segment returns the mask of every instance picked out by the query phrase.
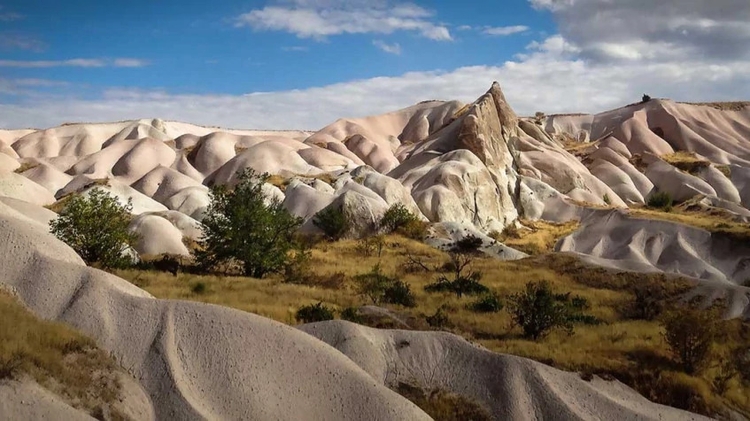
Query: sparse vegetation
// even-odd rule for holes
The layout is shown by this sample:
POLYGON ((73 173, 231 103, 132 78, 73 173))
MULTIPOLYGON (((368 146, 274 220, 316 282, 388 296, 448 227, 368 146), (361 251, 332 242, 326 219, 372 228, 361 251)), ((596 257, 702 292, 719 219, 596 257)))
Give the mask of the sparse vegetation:
POLYGON ((660 192, 659 191, 651 193, 647 200, 647 204, 649 208, 661 210, 665 212, 670 212, 672 208, 673 202, 671 195, 667 192, 660 192))
POLYGON ((476 295, 488 292, 488 288, 480 283, 482 272, 474 271, 467 272, 471 264, 473 259, 470 255, 459 253, 451 253, 451 260, 449 265, 452 270, 452 279, 445 275, 438 276, 438 280, 424 287, 426 292, 445 292, 454 293, 459 299, 464 295, 476 295))
POLYGON ((277 200, 267 205, 261 188, 268 174, 258 175, 249 168, 239 176, 240 183, 232 190, 223 185, 213 187, 211 191, 211 203, 201 224, 203 231, 200 250, 196 253, 196 260, 205 270, 216 269, 220 267, 231 268, 233 263, 237 263, 243 275, 261 278, 268 274, 282 270, 287 262, 297 229, 301 224, 301 219, 293 216, 277 200))
POLYGON ((33 162, 23 162, 18 168, 14 170, 14 172, 20 174, 31 169, 35 168, 39 166, 39 163, 33 162))
POLYGON ((419 387, 404 383, 400 383, 395 391, 414 403, 429 415, 436 421, 489 421, 493 419, 488 410, 472 399, 443 390, 437 389, 426 391, 419 387))
POLYGON ((522 328, 524 337, 534 340, 542 338, 548 334, 553 329, 560 328, 572 333, 573 329, 566 305, 556 298, 548 282, 543 281, 526 283, 525 291, 511 295, 508 299, 508 310, 514 323, 522 328))
POLYGON ((514 225, 507 226, 501 234, 494 233, 491 237, 500 242, 508 246, 531 255, 537 255, 552 252, 555 246, 560 239, 570 234, 578 229, 581 224, 577 221, 572 221, 564 223, 555 223, 543 221, 537 221, 521 220, 520 222, 523 227, 519 229, 514 225))
POLYGON ((127 229, 131 219, 132 203, 130 199, 125 206, 121 205, 117 199, 102 189, 95 188, 86 195, 77 195, 70 198, 58 215, 50 224, 51 232, 75 250, 87 264, 95 264, 108 269, 125 267, 133 263, 132 258, 126 254, 128 249, 136 243, 138 237, 127 229))
POLYGON ((115 420, 123 415, 113 406, 119 397, 121 387, 117 377, 117 366, 106 353, 96 348, 95 342, 63 324, 38 319, 6 292, 0 290, 0 381, 7 379, 19 379, 27 375, 41 385, 64 399, 71 405, 93 415, 100 412, 106 407, 115 420))
POLYGON ((338 240, 344 237, 350 229, 351 224, 344 212, 340 207, 329 206, 316 214, 313 219, 314 225, 323 231, 327 238, 332 241, 338 240))
POLYGON ((295 314, 295 318, 298 322, 305 323, 311 323, 330 320, 334 320, 334 310, 322 304, 322 302, 318 302, 317 304, 313 304, 301 307, 295 314))
MULTIPOLYGON (((317 243, 311 249, 310 273, 314 280, 310 285, 283 283, 283 274, 270 274, 267 278, 250 282, 246 278, 181 272, 175 277, 167 273, 132 270, 116 271, 120 277, 142 284, 147 291, 160 298, 191 300, 223 305, 258 314, 289 324, 296 324, 295 313, 300 307, 319 302, 342 309, 355 308, 364 304, 353 279, 378 263, 382 272, 396 277, 409 285, 417 303, 413 308, 384 303, 378 304, 386 311, 381 315, 350 310, 357 323, 380 328, 425 330, 432 329, 448 330, 494 351, 533 359, 565 370, 589 373, 607 378, 616 378, 655 402, 717 416, 728 406, 750 416, 750 383, 743 384, 739 373, 730 379, 723 395, 716 393, 713 384, 719 370, 713 364, 699 374, 687 375, 676 367, 659 321, 635 319, 631 312, 637 284, 662 289, 667 309, 695 285, 691 281, 662 274, 621 272, 590 266, 567 254, 547 254, 516 261, 503 262, 480 254, 473 255, 471 270, 482 272, 482 283, 502 298, 525 291, 527 280, 547 281, 553 291, 569 293, 570 304, 576 296, 585 299, 588 309, 578 312, 595 318, 601 323, 589 324, 575 321, 575 335, 570 336, 565 329, 554 329, 542 339, 533 342, 522 337, 520 329, 510 329, 512 320, 507 308, 497 313, 479 313, 468 307, 475 299, 458 298, 455 294, 435 294, 423 290, 438 277, 454 270, 449 254, 401 236, 387 235, 381 256, 363 256, 356 250, 357 240, 317 243), (207 283, 208 292, 201 295, 192 294, 189 286, 199 281, 207 283), (318 283, 338 274, 335 288, 320 287, 318 283), (428 325, 427 317, 435 326, 428 325)), ((750 346, 746 336, 741 339, 720 339, 713 349, 725 360, 742 345, 750 346)), ((643 211, 674 217, 677 213, 643 211)))
POLYGON ((504 308, 504 305, 500 298, 498 294, 490 292, 485 294, 481 296, 475 301, 471 303, 468 307, 472 310, 479 313, 496 313, 500 311, 504 308))
POLYGON ((387 233, 391 233, 396 232, 408 238, 420 240, 426 236, 427 228, 428 224, 421 220, 401 203, 397 203, 390 207, 383 216, 379 224, 381 229, 387 233))
POLYGON ((375 306, 384 303, 401 305, 407 307, 416 307, 416 301, 409 285, 398 279, 384 275, 381 270, 380 265, 375 265, 369 273, 359 275, 354 278, 356 288, 359 294, 369 299, 375 306))
POLYGON ((695 153, 684 151, 678 151, 670 154, 662 155, 660 158, 666 162, 683 171, 690 174, 696 174, 703 169, 711 166, 711 162, 698 158, 695 153))
POLYGON ((687 374, 694 374, 704 369, 709 362, 712 345, 717 337, 717 322, 721 317, 714 312, 685 307, 680 307, 668 313, 662 322, 665 331, 664 336, 665 340, 669 346, 675 360, 687 374))

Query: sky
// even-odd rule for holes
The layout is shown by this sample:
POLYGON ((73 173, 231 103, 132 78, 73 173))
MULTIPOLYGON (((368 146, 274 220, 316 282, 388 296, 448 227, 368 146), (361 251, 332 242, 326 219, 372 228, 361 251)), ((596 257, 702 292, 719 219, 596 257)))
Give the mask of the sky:
POLYGON ((144 118, 160 118, 221 127, 271 129, 318 129, 340 118, 365 116, 397 110, 426 99, 473 101, 498 80, 513 108, 521 115, 564 112, 599 112, 637 101, 644 94, 684 101, 750 100, 750 0, 466 0, 459 2, 448 0, 259 0, 253 1, 119 0, 0 0, 0 128, 51 127, 67 122, 97 122, 144 118))

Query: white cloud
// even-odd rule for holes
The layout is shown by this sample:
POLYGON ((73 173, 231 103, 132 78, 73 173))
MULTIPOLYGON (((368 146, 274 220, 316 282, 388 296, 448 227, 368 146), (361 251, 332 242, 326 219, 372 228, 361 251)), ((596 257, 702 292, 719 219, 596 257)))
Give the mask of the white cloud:
POLYGON ((4 7, 0 4, 0 22, 8 22, 20 20, 24 18, 24 16, 20 14, 10 11, 3 11, 4 7))
POLYGON ((112 64, 116 67, 126 67, 131 68, 144 67, 149 65, 150 63, 146 60, 131 58, 119 58, 114 60, 112 64))
POLYGON ((0 49, 9 50, 17 49, 38 52, 42 51, 47 47, 44 43, 37 39, 26 35, 14 33, 2 33, 0 36, 0 49))
POLYGON ((744 0, 640 0, 618 1, 586 0, 529 0, 537 9, 550 11, 558 24, 560 34, 580 48, 582 57, 605 63, 626 60, 670 62, 698 56, 714 62, 731 61, 740 58, 750 58, 750 1, 744 0))
POLYGON ((304 46, 290 46, 286 47, 282 47, 282 50, 286 52, 305 52, 309 51, 309 48, 304 46))
POLYGON ((381 40, 374 40, 373 43, 376 47, 387 53, 396 55, 400 55, 402 51, 400 44, 397 43, 389 44, 381 40))
POLYGON ((285 31, 296 35, 301 38, 324 39, 329 36, 345 34, 362 34, 366 33, 389 34, 399 31, 418 32, 421 36, 438 41, 451 41, 452 37, 447 27, 430 21, 432 12, 414 4, 391 5, 385 2, 343 1, 313 1, 300 0, 289 3, 256 9, 241 15, 235 21, 236 26, 248 26, 256 30, 285 31))
POLYGON ((355 117, 391 111, 428 99, 456 99, 471 102, 487 90, 494 79, 500 82, 512 107, 521 115, 532 115, 536 110, 550 113, 575 111, 596 112, 624 105, 638 100, 643 93, 688 101, 736 100, 750 98, 750 61, 738 59, 718 65, 695 58, 679 62, 656 62, 626 61, 617 66, 604 65, 577 57, 575 47, 561 36, 556 36, 530 46, 528 53, 498 66, 480 66, 464 67, 449 71, 411 72, 395 77, 379 77, 305 89, 274 92, 262 92, 245 95, 200 95, 134 90, 109 90, 98 99, 61 99, 31 98, 16 104, 0 104, 0 127, 49 127, 68 121, 108 121, 155 117, 228 127, 283 129, 317 129, 342 117, 355 117))
POLYGON ((473 29, 473 27, 469 25, 461 25, 456 28, 456 29, 460 31, 469 31, 473 29))
POLYGON ((484 28, 482 32, 487 35, 500 36, 506 36, 525 32, 531 29, 527 26, 521 25, 514 25, 516 26, 493 27, 488 27, 484 28))
POLYGON ((15 60, 0 60, 0 67, 29 68, 75 67, 90 68, 96 68, 112 66, 117 67, 142 67, 148 65, 148 62, 144 60, 128 58, 120 58, 112 60, 100 59, 91 59, 75 58, 77 59, 59 60, 35 60, 31 61, 15 60))

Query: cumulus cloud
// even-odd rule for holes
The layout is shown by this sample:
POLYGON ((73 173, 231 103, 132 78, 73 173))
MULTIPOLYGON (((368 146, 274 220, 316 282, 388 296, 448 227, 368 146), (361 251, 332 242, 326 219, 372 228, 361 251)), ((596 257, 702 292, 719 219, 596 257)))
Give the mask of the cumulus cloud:
POLYGON ((582 57, 600 62, 617 61, 632 61, 669 62, 697 56, 714 61, 730 61, 740 58, 750 58, 750 2, 746 0, 641 0, 619 1, 585 0, 529 0, 536 9, 550 11, 558 24, 560 33, 570 42, 580 47, 582 57))
POLYGON ((91 59, 75 58, 77 59, 59 60, 33 60, 29 61, 19 60, 0 60, 0 67, 31 68, 73 67, 92 68, 109 67, 107 66, 118 67, 142 67, 148 65, 148 61, 130 58, 118 58, 113 60, 101 59, 91 59))
POLYGON ((412 31, 435 41, 451 41, 452 37, 448 28, 440 24, 430 21, 434 13, 415 4, 392 4, 382 1, 367 2, 356 0, 352 1, 296 0, 256 9, 241 15, 235 21, 236 26, 248 26, 259 31, 286 31, 303 38, 324 39, 329 36, 345 34, 362 34, 366 33, 389 34, 399 31, 412 31))
POLYGON ((527 26, 521 25, 513 25, 515 26, 493 27, 488 27, 484 28, 482 32, 487 35, 500 36, 506 36, 525 32, 531 29, 527 26))
POLYGON ((577 57, 575 48, 559 35, 530 46, 526 54, 499 66, 473 66, 447 71, 413 72, 394 77, 379 77, 299 90, 254 93, 246 95, 197 95, 135 90, 109 90, 97 99, 67 99, 56 101, 35 99, 13 104, 0 104, 0 127, 49 127, 68 121, 107 121, 154 117, 227 127, 274 129, 317 129, 342 117, 356 117, 391 111, 428 99, 457 99, 465 102, 472 101, 486 91, 494 79, 500 82, 512 107, 521 115, 532 115, 536 110, 548 113, 574 111, 597 112, 635 102, 643 93, 689 101, 733 100, 750 97, 750 67, 748 62, 738 60, 717 65, 694 60, 677 63, 626 63, 615 67, 590 62, 577 57))
POLYGON ((374 40, 373 43, 374 46, 387 53, 396 55, 400 55, 402 51, 400 44, 397 43, 389 44, 381 40, 374 40))

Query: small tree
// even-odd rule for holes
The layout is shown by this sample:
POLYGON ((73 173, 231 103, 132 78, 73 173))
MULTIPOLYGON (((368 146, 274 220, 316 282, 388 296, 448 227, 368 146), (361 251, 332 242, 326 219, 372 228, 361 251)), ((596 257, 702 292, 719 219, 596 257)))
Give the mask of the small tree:
POLYGON ((488 288, 480 283, 482 273, 475 271, 465 273, 472 261, 471 255, 459 253, 450 253, 451 259, 450 268, 453 272, 453 279, 448 278, 448 276, 442 275, 434 282, 425 286, 425 291, 430 292, 450 292, 455 293, 459 299, 464 295, 476 295, 488 292, 488 288))
POLYGON ((334 310, 322 304, 322 302, 318 302, 317 304, 309 305, 299 308, 295 315, 296 321, 304 323, 311 323, 330 320, 334 320, 334 310))
POLYGON ((318 212, 313 218, 313 224, 317 227, 321 229, 329 240, 335 241, 344 237, 349 230, 351 225, 342 208, 330 206, 318 212))
POLYGON ((396 232, 409 238, 420 240, 426 235, 427 224, 420 220, 417 216, 407 209, 405 205, 398 203, 391 206, 384 214, 379 224, 380 228, 389 233, 396 232))
POLYGON ((87 264, 99 264, 105 268, 121 268, 132 263, 131 258, 126 255, 127 250, 137 242, 138 238, 136 234, 129 232, 128 227, 131 220, 132 201, 128 200, 126 205, 121 205, 117 199, 102 189, 94 188, 86 195, 77 195, 71 198, 55 219, 50 224, 51 232, 75 250, 87 264))
POLYGON ((548 282, 528 282, 524 291, 510 296, 506 307, 514 323, 522 328, 524 337, 537 340, 547 335, 553 328, 563 328, 572 333, 573 326, 568 316, 568 306, 556 298, 548 282))
POLYGON ((498 294, 492 292, 483 295, 469 305, 468 304, 468 308, 476 312, 481 313, 496 313, 502 310, 504 306, 498 294))
POLYGON ((302 220, 291 215, 277 199, 267 205, 261 188, 268 178, 267 174, 257 175, 252 169, 247 169, 239 177, 240 183, 232 190, 224 186, 213 187, 211 191, 211 203, 202 222, 203 236, 201 243, 202 249, 196 253, 196 260, 205 268, 214 268, 221 264, 234 261, 239 262, 245 275, 260 278, 269 273, 281 270, 287 261, 289 251, 293 248, 294 235, 301 224, 302 220))
POLYGON ((694 374, 701 371, 709 361, 713 344, 719 331, 716 327, 718 315, 711 311, 705 311, 687 307, 683 307, 667 314, 662 321, 665 340, 669 346, 675 359, 687 374, 694 374))
POLYGON ((647 94, 644 94, 642 97, 642 103, 646 103, 650 101, 651 101, 652 97, 647 94))

